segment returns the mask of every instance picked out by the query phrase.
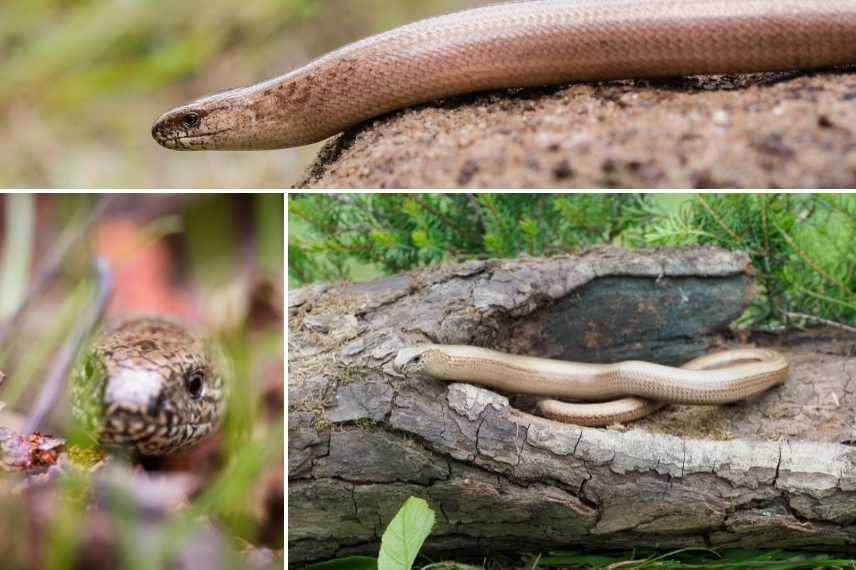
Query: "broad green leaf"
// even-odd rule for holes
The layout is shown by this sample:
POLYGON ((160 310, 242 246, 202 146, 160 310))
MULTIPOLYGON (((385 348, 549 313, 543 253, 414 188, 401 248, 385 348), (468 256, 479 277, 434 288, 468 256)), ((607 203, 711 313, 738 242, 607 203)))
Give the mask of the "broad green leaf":
POLYGON ((382 538, 378 562, 378 570, 410 570, 423 543, 430 533, 435 521, 435 515, 423 498, 410 497, 389 524, 382 538))

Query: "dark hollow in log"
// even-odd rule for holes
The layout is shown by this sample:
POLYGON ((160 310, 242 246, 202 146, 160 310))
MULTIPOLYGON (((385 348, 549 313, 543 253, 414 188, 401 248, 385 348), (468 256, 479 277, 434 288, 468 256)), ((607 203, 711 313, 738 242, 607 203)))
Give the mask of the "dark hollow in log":
POLYGON ((560 424, 526 413, 524 401, 471 385, 400 377, 390 365, 400 347, 423 342, 481 345, 505 351, 585 361, 613 361, 634 358, 677 364, 721 345, 721 330, 741 313, 754 295, 748 256, 710 248, 629 252, 601 247, 580 255, 541 259, 474 261, 424 269, 364 284, 335 286, 315 285, 289 293, 289 562, 297 563, 353 553, 374 553, 386 524, 409 495, 425 497, 437 513, 437 524, 424 550, 434 558, 581 547, 813 547, 856 552, 856 452, 839 442, 852 440, 856 395, 856 341, 851 337, 808 335, 752 339, 784 351, 792 360, 791 378, 780 388, 738 405, 718 407, 673 406, 626 428, 595 429, 560 424))

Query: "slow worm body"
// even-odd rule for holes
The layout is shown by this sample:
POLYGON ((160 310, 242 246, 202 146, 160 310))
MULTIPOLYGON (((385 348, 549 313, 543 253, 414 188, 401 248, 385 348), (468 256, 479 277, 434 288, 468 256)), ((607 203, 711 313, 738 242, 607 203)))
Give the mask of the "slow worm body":
POLYGON ((393 110, 449 96, 485 90, 555 84, 583 80, 599 80, 699 74, 775 71, 856 63, 856 3, 852 0, 530 0, 487 6, 421 21, 348 45, 281 77, 203 98, 163 114, 154 125, 152 134, 160 144, 175 150, 247 150, 292 147, 320 141, 351 126, 393 110))
POLYGON ((748 398, 784 381, 790 364, 778 353, 767 349, 744 348, 729 350, 700 357, 677 368, 642 361, 629 361, 612 364, 588 364, 506 354, 478 347, 450 345, 421 345, 400 350, 394 362, 395 370, 408 375, 423 375, 447 381, 462 381, 493 387, 508 392, 549 397, 539 403, 538 409, 545 416, 576 424, 596 426, 637 419, 657 409, 664 403, 701 404, 724 404, 748 398), (568 403, 550 399, 552 396, 584 401, 601 401, 597 404, 568 403))

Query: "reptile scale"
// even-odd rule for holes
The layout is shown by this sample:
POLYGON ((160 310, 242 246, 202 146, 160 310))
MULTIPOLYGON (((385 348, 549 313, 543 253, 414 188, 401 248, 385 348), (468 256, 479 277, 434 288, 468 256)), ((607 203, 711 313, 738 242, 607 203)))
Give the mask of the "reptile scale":
POLYGON ((72 410, 75 418, 91 436, 107 447, 120 447, 148 456, 165 455, 190 447, 217 429, 222 423, 225 408, 227 363, 214 343, 174 320, 161 317, 137 317, 118 321, 105 327, 76 368, 72 378, 72 410))
POLYGON ((795 70, 856 63, 856 0, 525 0, 482 7, 420 21, 348 45, 280 77, 205 97, 162 114, 153 127, 152 136, 162 146, 177 150, 254 150, 292 147, 318 142, 357 124, 392 111, 442 98, 485 90, 559 84, 576 81, 795 70))

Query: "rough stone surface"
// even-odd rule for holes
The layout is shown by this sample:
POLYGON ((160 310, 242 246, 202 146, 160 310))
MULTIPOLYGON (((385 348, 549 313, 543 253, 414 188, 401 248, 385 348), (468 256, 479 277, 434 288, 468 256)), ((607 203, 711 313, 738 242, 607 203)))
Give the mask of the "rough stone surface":
POLYGON ((814 72, 760 74, 585 83, 561 87, 509 91, 455 98, 391 114, 356 128, 331 141, 322 150, 301 186, 316 188, 334 187, 415 188, 680 187, 786 187, 856 187, 856 146, 853 127, 856 123, 856 68, 852 67, 814 72))
POLYGON ((812 547, 856 552, 856 450, 841 443, 854 441, 856 338, 825 330, 752 337, 754 344, 774 346, 794 362, 786 384, 743 404, 719 407, 670 406, 635 425, 597 429, 561 424, 529 414, 526 399, 510 398, 479 386, 399 377, 390 365, 399 347, 426 341, 487 346, 510 352, 556 357, 571 354, 586 360, 620 360, 628 357, 682 361, 731 342, 718 333, 753 296, 747 255, 707 248, 632 252, 600 248, 581 255, 542 259, 490 260, 428 268, 366 284, 316 287, 312 295, 300 290, 289 294, 289 560, 296 563, 350 554, 375 552, 384 527, 409 495, 426 498, 437 513, 438 523, 425 548, 428 555, 436 558, 581 547, 812 547), (573 323, 599 334, 568 334, 573 323), (347 323, 344 331, 325 322, 347 323))

